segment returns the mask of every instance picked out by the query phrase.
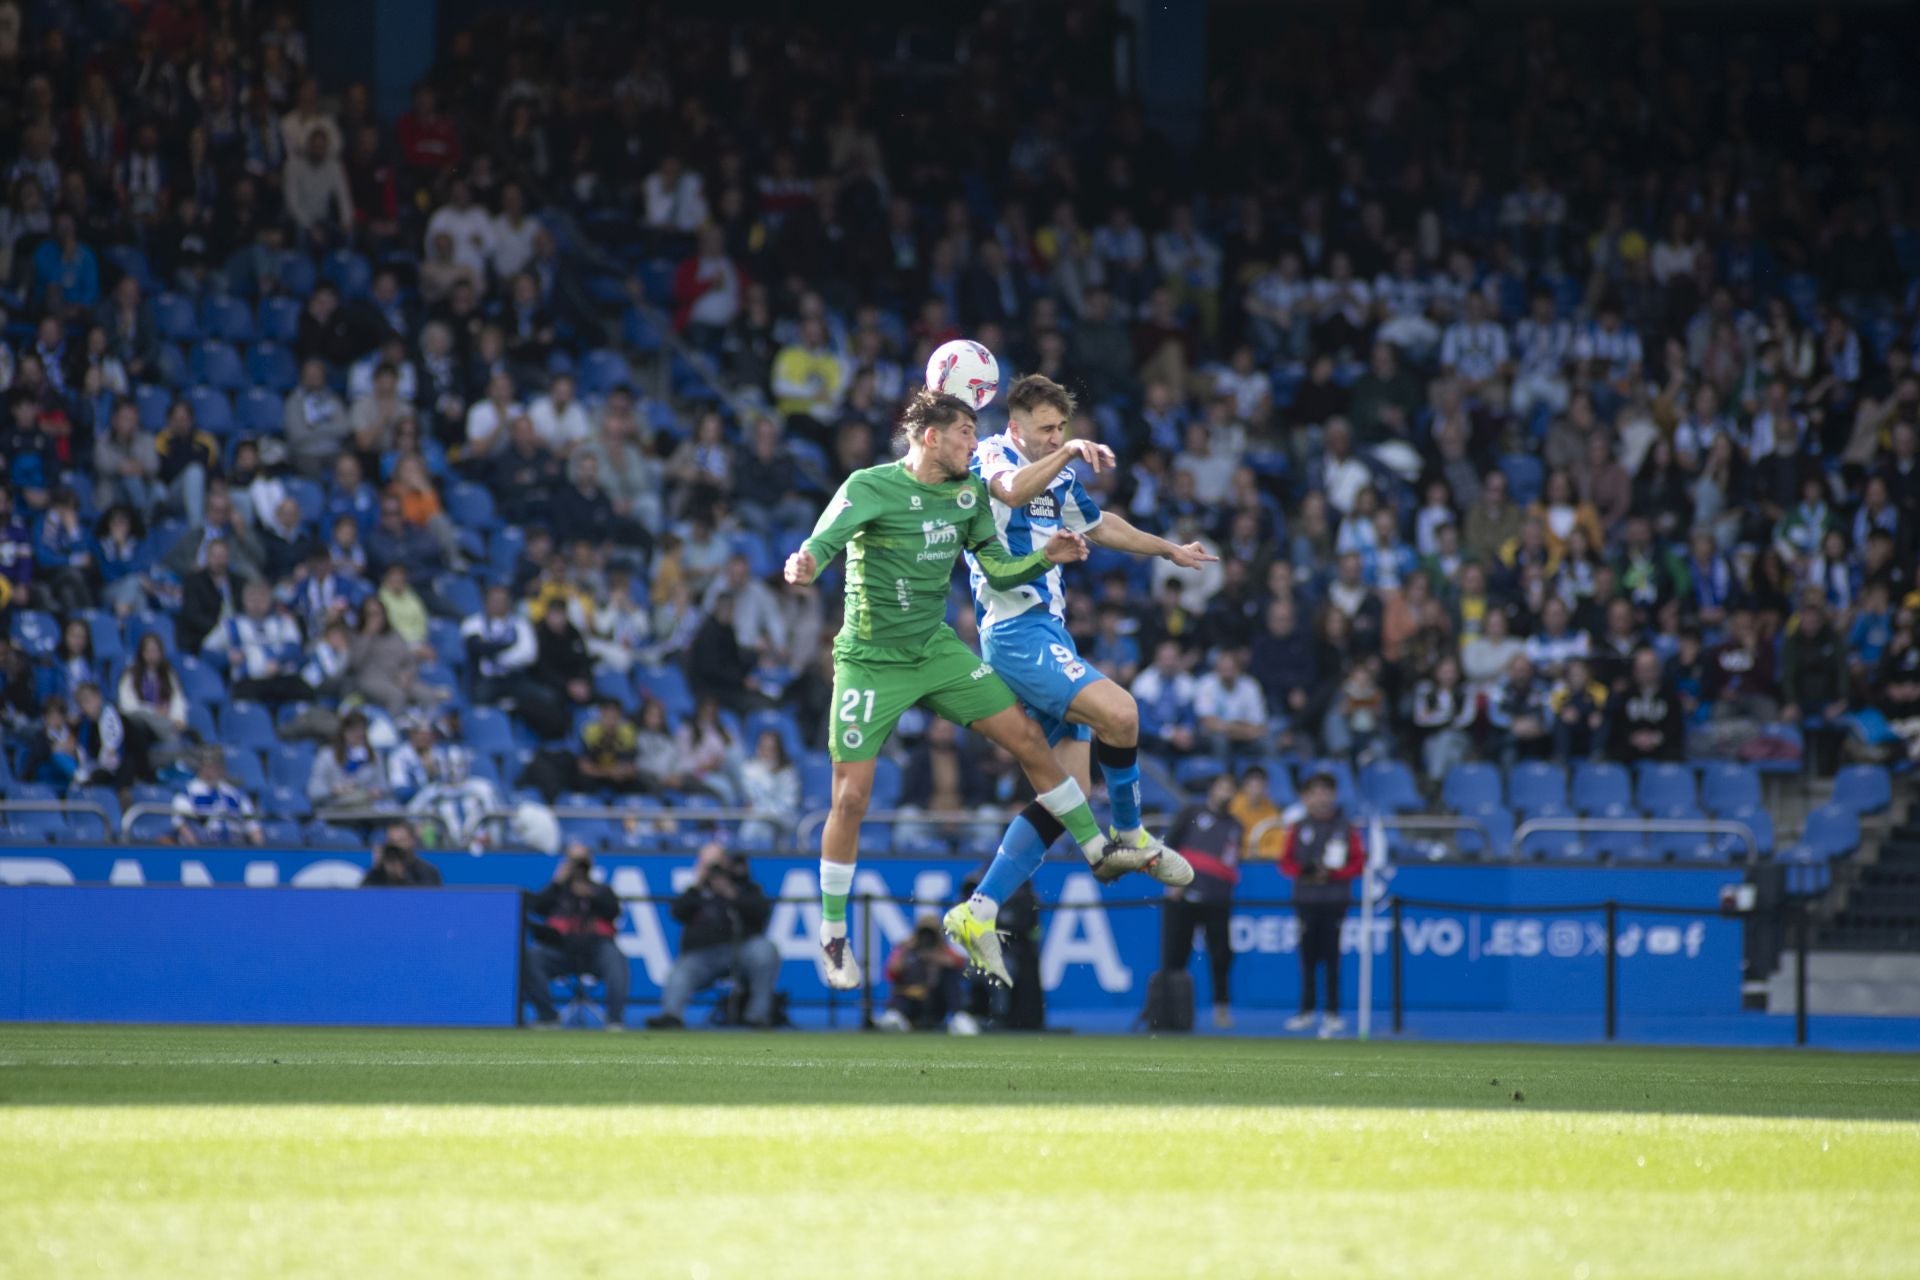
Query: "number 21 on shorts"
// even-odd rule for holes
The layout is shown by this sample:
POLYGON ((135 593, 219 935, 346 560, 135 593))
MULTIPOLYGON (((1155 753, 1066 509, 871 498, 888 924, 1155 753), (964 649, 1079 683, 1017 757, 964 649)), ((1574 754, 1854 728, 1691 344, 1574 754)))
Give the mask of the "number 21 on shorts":
POLYGON ((851 689, 842 691, 837 719, 849 726, 842 731, 842 740, 848 749, 856 749, 863 743, 863 735, 859 729, 852 727, 856 722, 862 724, 871 723, 875 708, 875 691, 871 689, 865 690, 851 689))

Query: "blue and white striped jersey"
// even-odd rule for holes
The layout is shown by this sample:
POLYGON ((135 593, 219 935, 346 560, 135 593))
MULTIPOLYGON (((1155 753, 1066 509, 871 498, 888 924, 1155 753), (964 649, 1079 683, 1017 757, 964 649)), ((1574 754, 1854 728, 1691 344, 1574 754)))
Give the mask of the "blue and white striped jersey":
MULTIPOLYGON (((1041 547, 1061 528, 1082 533, 1100 522, 1104 515, 1070 468, 1064 469, 1043 492, 1023 508, 1010 508, 995 496, 991 505, 998 538, 1005 553, 1019 557, 1041 547)), ((1041 605, 1056 617, 1063 617, 1065 604, 1061 569, 1056 565, 1043 577, 1007 592, 991 589, 973 554, 967 554, 978 625, 982 631, 1041 605)), ((1001 433, 978 443, 970 469, 992 490, 993 480, 1027 466, 1030 460, 1019 450, 1010 433, 1001 433)))

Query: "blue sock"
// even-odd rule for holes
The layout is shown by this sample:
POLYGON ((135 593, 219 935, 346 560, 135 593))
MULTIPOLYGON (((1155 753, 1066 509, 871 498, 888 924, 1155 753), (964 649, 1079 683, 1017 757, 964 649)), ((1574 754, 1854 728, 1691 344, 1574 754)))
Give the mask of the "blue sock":
MULTIPOLYGON (((1044 837, 1024 811, 1012 821, 993 860, 978 887, 975 897, 997 904, 1003 902, 1031 877, 1040 866, 1052 841, 1044 837)), ((1060 830, 1057 820, 1053 825, 1054 837, 1058 836, 1060 830)))
POLYGON ((1140 773, 1137 747, 1115 747, 1102 742, 1095 742, 1095 753, 1107 785, 1114 829, 1121 831, 1131 831, 1141 827, 1140 773))

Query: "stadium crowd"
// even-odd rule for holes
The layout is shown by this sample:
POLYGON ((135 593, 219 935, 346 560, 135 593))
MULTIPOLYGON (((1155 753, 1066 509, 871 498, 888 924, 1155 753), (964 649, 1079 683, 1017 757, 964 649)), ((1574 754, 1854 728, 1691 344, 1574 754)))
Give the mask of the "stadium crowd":
MULTIPOLYGON (((182 831, 247 839, 325 808, 420 804, 461 824, 509 793, 699 796, 790 822, 826 715, 838 592, 783 585, 776 568, 845 473, 887 457, 891 420, 934 344, 962 334, 1079 394, 1078 432, 1113 446, 1123 465, 1083 480, 1141 527, 1217 548, 1222 563, 1200 575, 1100 552, 1075 576, 1067 618, 1086 656, 1137 694, 1150 751, 1241 763, 1284 754, 1412 761, 1434 794, 1459 762, 1604 759, 1920 757, 1920 659, 1913 569, 1920 518, 1920 188, 1897 14, 1735 37, 1668 29, 1661 12, 1503 24, 1423 3, 1391 31, 1328 15, 1284 20, 1215 65, 1203 129, 1171 137, 1113 77, 1116 19, 1100 4, 991 9, 959 31, 738 27, 651 11, 643 22, 517 14, 458 33, 397 121, 375 115, 368 86, 316 78, 292 8, 187 0, 81 7, 0 0, 1 611, 0 704, 13 795, 178 792, 182 831)), ((1007 800, 1018 774, 971 742, 906 724, 903 800, 938 809, 1007 800)))

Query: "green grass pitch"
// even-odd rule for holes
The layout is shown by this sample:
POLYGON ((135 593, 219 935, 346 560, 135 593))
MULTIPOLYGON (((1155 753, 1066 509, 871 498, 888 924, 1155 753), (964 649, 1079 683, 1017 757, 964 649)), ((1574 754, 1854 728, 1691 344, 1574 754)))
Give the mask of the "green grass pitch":
POLYGON ((0 1027, 0 1277, 564 1276, 717 1277, 1446 1277, 1912 1277, 1920 1273, 1920 1058, 1769 1052, 1533 1048, 1170 1039, 928 1037, 0 1027))

